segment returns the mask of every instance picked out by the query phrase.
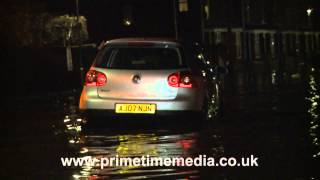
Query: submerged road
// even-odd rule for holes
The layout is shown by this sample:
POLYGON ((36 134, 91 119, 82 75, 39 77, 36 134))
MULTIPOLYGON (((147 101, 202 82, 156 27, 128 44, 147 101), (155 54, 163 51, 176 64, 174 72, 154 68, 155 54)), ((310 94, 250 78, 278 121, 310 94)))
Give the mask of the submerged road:
POLYGON ((320 75, 318 70, 310 69, 305 77, 300 76, 295 80, 289 82, 282 86, 271 85, 266 88, 258 82, 255 87, 241 85, 241 77, 233 81, 231 86, 226 83, 223 114, 212 118, 209 122, 187 126, 181 122, 144 120, 125 118, 127 119, 106 119, 106 121, 114 120, 122 122, 114 124, 105 123, 105 126, 86 130, 82 127, 83 118, 78 114, 77 101, 79 95, 78 91, 50 95, 46 97, 31 97, 18 99, 15 105, 2 110, 1 123, 0 151, 1 157, 0 179, 92 179, 216 179, 242 179, 246 180, 267 179, 297 179, 318 179, 320 150, 319 145, 319 102, 319 81, 320 75), (196 157, 200 154, 215 157, 233 157, 237 158, 254 156, 258 157, 259 167, 115 167, 106 167, 102 170, 99 166, 62 167, 60 157, 113 157, 117 155, 128 157, 139 157, 145 155, 156 157, 196 157))

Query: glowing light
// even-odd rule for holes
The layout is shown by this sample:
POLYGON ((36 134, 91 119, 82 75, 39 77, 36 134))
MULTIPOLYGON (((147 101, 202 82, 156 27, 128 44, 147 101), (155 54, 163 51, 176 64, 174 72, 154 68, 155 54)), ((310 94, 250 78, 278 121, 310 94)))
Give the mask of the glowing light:
POLYGON ((74 130, 78 132, 81 132, 82 131, 82 127, 79 125, 74 126, 70 124, 68 124, 67 127, 68 130, 74 130))
POLYGON ((72 178, 76 179, 80 179, 82 177, 80 175, 76 174, 72 176, 74 177, 72 178))
MULTIPOLYGON (((319 125, 318 121, 319 115, 318 111, 319 105, 319 101, 320 97, 318 93, 318 89, 319 89, 317 81, 316 83, 315 73, 315 69, 313 68, 310 69, 311 74, 309 76, 309 97, 306 97, 306 99, 310 104, 310 108, 309 106, 308 112, 311 118, 310 124, 311 124, 310 128, 309 129, 309 134, 312 140, 313 145, 318 148, 319 148, 319 139, 318 139, 319 125)), ((319 153, 313 155, 313 158, 317 158, 318 155, 319 157, 319 153)))
POLYGON ((151 142, 155 142, 159 139, 154 135, 156 134, 139 134, 137 135, 123 135, 118 137, 120 142, 119 146, 117 147, 116 151, 120 157, 121 156, 133 155, 147 154, 151 156, 158 156, 158 151, 155 144, 151 144, 147 146, 144 145, 144 142, 147 141, 151 142))
POLYGON ((192 147, 193 141, 194 140, 182 140, 177 143, 180 143, 182 145, 183 149, 190 149, 191 145, 192 147))
POLYGON ((182 88, 192 88, 191 78, 189 73, 187 72, 177 72, 179 73, 174 73, 170 75, 169 74, 168 81, 169 86, 173 87, 182 88))
POLYGON ((86 148, 82 148, 80 151, 81 154, 87 153, 89 150, 86 148))
POLYGON ((81 126, 76 126, 75 129, 77 132, 81 132, 82 130, 81 126))
POLYGON ((271 77, 272 75, 272 84, 275 85, 276 83, 276 71, 273 71, 271 77))
POLYGON ((307 10, 307 15, 310 16, 311 16, 311 15, 313 11, 313 10, 314 9, 310 8, 308 9, 307 10))
POLYGON ((107 82, 107 77, 102 73, 94 70, 90 70, 87 74, 86 76, 86 80, 85 85, 88 86, 104 86, 107 82))
POLYGON ((131 21, 127 19, 127 20, 124 21, 124 24, 125 26, 129 26, 133 23, 131 21))
POLYGON ((183 82, 187 84, 191 82, 191 81, 190 77, 186 76, 183 80, 183 82))
POLYGON ((203 59, 204 58, 202 54, 198 54, 197 58, 199 59, 203 59))
POLYGON ((64 123, 70 122, 70 121, 69 117, 68 119, 64 119, 64 123))
POLYGON ((179 86, 178 85, 179 78, 177 74, 172 74, 174 75, 169 76, 168 81, 169 85, 175 87, 179 86))
POLYGON ((318 105, 318 103, 317 102, 313 102, 312 105, 314 107, 318 105))
POLYGON ((88 178, 91 180, 98 179, 98 176, 97 175, 93 175, 88 178))
POLYGON ((204 77, 206 77, 206 75, 205 71, 202 71, 203 78, 204 77))

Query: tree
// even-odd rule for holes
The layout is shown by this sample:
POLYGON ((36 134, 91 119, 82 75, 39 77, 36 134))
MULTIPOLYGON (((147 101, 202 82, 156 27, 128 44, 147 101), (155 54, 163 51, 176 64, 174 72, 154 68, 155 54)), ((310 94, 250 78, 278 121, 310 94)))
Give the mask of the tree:
POLYGON ((45 26, 45 30, 46 42, 47 44, 62 45, 66 46, 69 45, 76 45, 81 44, 87 40, 88 39, 87 22, 86 18, 83 16, 79 16, 79 19, 77 16, 61 15, 63 16, 58 16, 50 18, 48 21, 45 26))
POLYGON ((63 45, 81 44, 88 39, 86 19, 84 16, 71 16, 67 15, 57 16, 53 16, 46 12, 45 6, 40 4, 38 5, 34 3, 32 7, 25 4, 2 2, 2 5, 0 2, 0 41, 4 46, 15 47, 40 47, 50 45, 62 46, 63 45))

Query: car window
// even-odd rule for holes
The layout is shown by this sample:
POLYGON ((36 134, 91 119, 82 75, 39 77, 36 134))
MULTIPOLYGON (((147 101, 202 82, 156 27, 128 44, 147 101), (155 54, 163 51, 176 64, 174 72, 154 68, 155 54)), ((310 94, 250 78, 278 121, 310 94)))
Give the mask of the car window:
POLYGON ((105 50, 104 56, 103 54, 97 61, 95 65, 98 67, 116 69, 174 69, 186 67, 185 66, 183 59, 178 48, 151 47, 110 47, 105 50))

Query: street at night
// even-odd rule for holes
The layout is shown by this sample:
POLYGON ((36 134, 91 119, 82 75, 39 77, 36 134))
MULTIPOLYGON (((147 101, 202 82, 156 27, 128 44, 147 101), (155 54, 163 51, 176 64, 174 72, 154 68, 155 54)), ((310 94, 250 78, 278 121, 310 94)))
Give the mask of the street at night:
POLYGON ((242 1, 202 0, 197 1, 187 0, 105 0, 88 1, 80 0, 32 1, 4 0, 0 5, 0 53, 2 85, 1 91, 2 95, 0 114, 0 180, 79 180, 122 179, 183 179, 252 180, 320 180, 320 107, 320 3, 316 0, 303 1, 273 0, 242 1))
POLYGON ((272 91, 250 92, 244 89, 240 83, 236 91, 227 88, 225 95, 224 114, 211 119, 202 125, 196 124, 189 126, 181 118, 179 122, 166 121, 162 119, 149 119, 130 118, 104 119, 104 125, 83 131, 80 126, 82 118, 78 113, 77 100, 80 92, 63 92, 40 99, 34 98, 20 100, 17 108, 7 112, 7 115, 2 116, 6 126, 1 139, 2 145, 1 151, 3 165, 1 169, 2 175, 6 175, 6 179, 71 179, 79 177, 81 179, 140 179, 144 178, 155 179, 196 179, 200 178, 209 179, 316 179, 319 175, 318 167, 319 149, 318 139, 319 135, 318 109, 319 95, 319 71, 309 72, 305 82, 296 80, 289 85, 272 91), (201 154, 217 157, 240 157, 253 155, 259 158, 259 167, 117 167, 108 167, 102 170, 98 167, 62 167, 59 157, 108 156, 123 155, 129 157, 141 156, 146 154, 159 157, 166 156, 197 156, 201 154))

